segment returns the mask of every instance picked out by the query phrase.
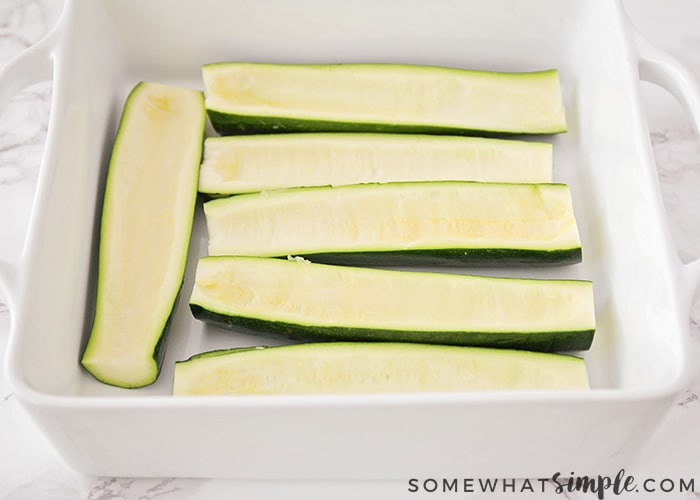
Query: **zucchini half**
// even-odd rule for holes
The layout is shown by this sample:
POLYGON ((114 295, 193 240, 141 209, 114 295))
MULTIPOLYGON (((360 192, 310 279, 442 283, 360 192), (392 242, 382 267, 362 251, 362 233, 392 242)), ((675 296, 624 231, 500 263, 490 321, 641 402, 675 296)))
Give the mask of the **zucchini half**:
POLYGON ((492 182, 517 182, 540 183, 552 182, 552 147, 550 143, 465 137, 400 134, 367 134, 318 133, 314 134, 281 134, 206 138, 204 146, 204 158, 200 169, 199 192, 213 195, 234 194, 303 186, 341 185, 406 181, 457 180, 492 182))
POLYGON ((202 92, 142 81, 133 89, 126 101, 108 169, 101 222, 95 316, 88 342, 82 357, 82 365, 96 378, 104 383, 127 388, 141 387, 153 383, 157 378, 164 351, 165 333, 182 284, 194 212, 206 116, 202 92))
POLYGON ((173 394, 178 396, 191 395, 241 395, 387 393, 504 390, 588 390, 588 377, 584 360, 573 356, 512 350, 394 343, 311 343, 269 348, 245 348, 208 352, 176 363, 174 373, 173 394))
POLYGON ((316 64, 304 65, 231 62, 204 65, 202 69, 208 113, 213 126, 222 135, 289 132, 389 132, 474 135, 527 134, 552 134, 566 131, 565 112, 557 70, 522 73, 505 73, 427 66, 396 64, 316 64))
POLYGON ((569 190, 565 184, 507 184, 446 181, 441 182, 369 184, 334 187, 302 188, 241 195, 209 201, 204 206, 209 236, 209 255, 285 256, 290 255, 306 256, 317 262, 367 265, 398 265, 402 264, 449 265, 457 262, 480 265, 569 264, 582 261, 581 245, 569 190))
POLYGON ((512 348, 540 351, 575 351, 589 349, 594 335, 595 319, 592 283, 588 281, 497 278, 439 273, 373 269, 315 264, 304 261, 245 257, 204 257, 199 260, 189 305, 195 317, 231 329, 242 327, 303 340, 326 340, 410 342, 512 348))

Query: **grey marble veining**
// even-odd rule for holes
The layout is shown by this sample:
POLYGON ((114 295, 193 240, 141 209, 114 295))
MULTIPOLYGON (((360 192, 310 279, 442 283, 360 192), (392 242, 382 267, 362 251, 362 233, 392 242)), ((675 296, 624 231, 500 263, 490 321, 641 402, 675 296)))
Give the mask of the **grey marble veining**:
MULTIPOLYGON (((51 82, 44 82, 26 89, 6 103, 0 103, 0 180, 0 249, 0 258, 16 261, 21 252, 21 246, 27 227, 48 125, 51 90, 51 82)), ((55 0, 1 0, 0 5, 0 65, 4 64, 48 32, 56 18, 62 2, 55 0)))
POLYGON ((695 215, 700 212, 700 196, 698 192, 700 185, 700 149, 696 132, 687 122, 681 125, 667 124, 653 130, 651 136, 655 154, 664 202, 669 215, 669 221, 682 262, 690 262, 700 254, 700 233, 695 215))
POLYGON ((113 500, 123 498, 135 497, 144 500, 148 500, 166 497, 171 498, 182 491, 182 488, 175 485, 176 479, 172 478, 160 479, 148 482, 140 482, 133 479, 125 478, 102 478, 97 481, 89 492, 88 496, 88 500, 113 500))
POLYGON ((0 149, 0 184, 12 184, 20 182, 35 183, 38 174, 39 164, 36 159, 41 157, 48 127, 48 119, 50 106, 51 88, 51 83, 42 83, 34 86, 18 95, 6 108, 6 114, 10 119, 0 132, 0 142, 4 144, 0 149))

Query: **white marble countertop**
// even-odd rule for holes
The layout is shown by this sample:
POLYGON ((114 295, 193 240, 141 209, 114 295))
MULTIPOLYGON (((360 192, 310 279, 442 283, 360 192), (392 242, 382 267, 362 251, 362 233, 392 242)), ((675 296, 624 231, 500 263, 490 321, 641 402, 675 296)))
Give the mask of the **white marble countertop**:
MULTIPOLYGON (((293 482, 275 483, 174 478, 164 479, 145 479, 77 477, 65 468, 45 439, 27 419, 0 377, 0 499, 97 499, 284 498, 392 498, 406 494, 406 484, 376 483, 334 483, 310 484, 293 482)), ((50 111, 51 83, 47 82, 25 90, 0 111, 0 259, 15 260, 19 256, 29 217, 50 111)), ((700 256, 700 151, 696 133, 679 104, 664 91, 644 84, 643 95, 664 198, 672 231, 682 261, 689 261, 700 256)), ((700 366, 698 362, 692 381, 663 420, 642 453, 627 469, 637 474, 660 478, 694 478, 696 492, 654 493, 647 498, 700 498, 700 366)), ((700 83, 700 3, 696 0, 625 0, 624 4, 632 22, 647 39, 679 59, 700 83)), ((52 25, 61 6, 60 0, 0 0, 0 66, 41 37, 52 25)), ((700 301, 696 301, 689 316, 694 359, 700 359, 700 301)), ((8 309, 0 295, 0 367, 5 353, 10 320, 8 309)), ((557 494, 550 488, 547 493, 533 494, 530 498, 596 498, 591 494, 557 494)), ((641 492, 632 498, 644 497, 641 492)), ((505 493, 504 498, 517 496, 505 493)))

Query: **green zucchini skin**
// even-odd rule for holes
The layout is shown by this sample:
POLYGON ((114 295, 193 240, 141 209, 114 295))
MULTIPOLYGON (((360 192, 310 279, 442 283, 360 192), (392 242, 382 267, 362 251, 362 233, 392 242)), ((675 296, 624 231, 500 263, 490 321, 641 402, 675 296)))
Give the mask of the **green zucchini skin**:
POLYGON ((197 304, 190 304, 193 316, 202 321, 230 330, 243 329, 262 334, 282 336, 293 340, 308 341, 396 342, 518 349, 541 352, 585 351, 591 348, 595 330, 540 332, 526 334, 511 332, 458 332, 412 331, 406 330, 398 331, 369 328, 326 327, 311 325, 303 325, 238 316, 231 316, 208 310, 197 304))
POLYGON ((239 62, 219 62, 203 65, 202 73, 207 99, 207 112, 214 129, 221 135, 232 135, 298 132, 364 132, 442 134, 493 137, 499 137, 517 134, 556 134, 568 131, 557 69, 520 73, 498 72, 424 65, 384 63, 281 64, 239 62), (309 116, 284 106, 285 93, 307 92, 308 96, 299 109, 307 110, 318 102, 316 95, 328 94, 329 89, 345 97, 354 97, 355 106, 351 113, 328 102, 321 116, 309 116), (432 113, 422 116, 420 112, 401 117, 389 110, 378 110, 371 101, 373 95, 382 103, 385 99, 394 99, 398 93, 407 101, 437 101, 432 113), (440 114, 440 106, 459 110, 460 120, 449 119, 440 114), (263 93, 256 96, 256 77, 260 78, 263 93), (275 96, 282 103, 266 102, 269 95, 275 96), (245 102, 249 93, 257 97, 252 104, 245 102), (479 116, 499 117, 492 123, 479 116), (494 103, 487 109, 478 109, 484 104, 494 103), (233 78, 225 73, 234 70, 233 78), (225 87, 220 81, 228 77, 225 87), (504 104, 511 116, 503 112, 504 104), (538 84, 534 88, 527 85, 533 82, 538 84), (262 112, 247 109, 257 107, 262 112), (266 87, 277 88, 276 93, 266 87), (241 101, 248 105, 240 108, 241 101), (384 92, 377 97, 376 91, 384 92))
MULTIPOLYGON (((393 242, 383 243, 372 235, 372 224, 379 220, 388 227, 392 226, 391 214, 400 213, 404 205, 419 214, 414 219, 431 228, 440 227, 432 223, 431 214, 437 211, 425 192, 436 196, 452 196, 448 209, 452 221, 461 217, 479 220, 506 216, 492 213, 473 203, 483 194, 492 207, 509 207, 513 196, 523 196, 537 204, 556 195, 568 193, 568 186, 556 183, 538 184, 516 183, 484 183, 468 181, 413 182, 373 183, 332 187, 303 187, 237 195, 205 202, 204 209, 209 235, 209 255, 241 255, 273 257, 301 256, 315 262, 328 264, 377 266, 418 265, 448 266, 457 264, 483 267, 504 266, 515 267, 531 265, 563 266, 580 263, 584 257, 570 199, 566 201, 566 213, 559 218, 571 218, 571 224, 559 230, 559 235, 569 235, 563 240, 540 244, 525 218, 516 216, 514 226, 523 228, 524 236, 491 246, 478 238, 470 228, 460 233, 442 232, 462 241, 443 242, 441 236, 423 234, 417 239, 404 236, 400 231, 411 228, 411 219, 400 219, 391 230, 398 234, 393 242), (336 228, 336 238, 329 237, 326 243, 317 241, 313 226, 327 219, 327 224, 336 228), (268 231, 271 235, 271 245, 260 243, 268 231), (356 216, 358 210, 364 210, 363 217, 356 216), (351 236, 354 229, 358 236, 353 240, 351 236), (408 201, 402 202, 402 194, 408 201)), ((537 216, 546 222, 547 211, 538 206, 537 216)))
POLYGON ((240 347, 220 349, 216 350, 203 352, 193 355, 185 361, 176 361, 176 363, 181 363, 183 362, 196 360, 237 353, 263 349, 268 347, 266 346, 252 346, 248 347, 240 347))
MULTIPOLYGON (((168 333, 170 329, 175 311, 180 301, 182 293, 182 288, 184 284, 184 278, 174 299, 174 301, 155 346, 153 352, 153 358, 157 371, 153 382, 155 382, 160 374, 160 370, 163 364, 166 352, 169 337, 168 333)), ((99 375, 95 377, 102 382, 112 385, 115 383, 109 380, 100 380, 99 375)), ((127 387, 128 388, 137 388, 141 387, 141 384, 134 384, 127 387)))
POLYGON ((548 142, 414 134, 348 133, 288 133, 289 134, 242 135, 206 138, 204 149, 204 157, 200 170, 199 192, 209 195, 231 195, 301 187, 328 186, 393 182, 458 181, 529 183, 553 183, 553 146, 548 142))
POLYGON ((517 350, 387 342, 322 342, 270 347, 260 346, 201 353, 175 363, 172 390, 173 396, 260 396, 306 394, 376 394, 430 392, 456 392, 516 390, 590 390, 590 384, 585 361, 577 356, 517 350))
POLYGON ((576 264, 582 261, 582 248, 542 250, 487 248, 466 249, 462 248, 400 250, 394 251, 369 251, 301 254, 297 256, 319 263, 358 266, 426 266, 447 267, 457 265, 485 267, 521 267, 533 265, 542 265, 563 266, 576 264))
MULTIPOLYGON (((393 133, 439 135, 476 136, 496 138, 527 134, 532 135, 538 135, 527 131, 510 131, 506 132, 419 124, 402 124, 317 120, 311 120, 298 118, 262 116, 223 113, 214 109, 207 109, 207 113, 211 123, 217 133, 223 136, 234 135, 254 135, 288 133, 311 133, 336 132, 359 133, 367 132, 374 133, 393 133)), ((549 134, 562 133, 567 130, 556 130, 542 134, 549 134)))
POLYGON ((181 294, 197 196, 198 166, 201 162, 206 116, 203 95, 200 91, 150 82, 140 82, 131 91, 125 103, 114 143, 107 174, 100 224, 100 235, 95 308, 89 335, 79 362, 87 372, 102 383, 128 389, 144 387, 157 381, 165 355, 169 329, 181 294), (144 263, 153 263, 152 253, 137 250, 146 244, 173 256, 172 266, 150 283, 144 284, 149 267, 144 268, 144 263), (173 186, 163 194, 174 205, 163 207, 173 217, 169 220, 154 213, 148 199, 155 188, 173 186), (141 227, 158 228, 167 224, 172 230, 173 239, 160 241, 142 237, 141 227), (178 147, 180 164, 163 160, 159 155, 165 150, 170 151, 178 147), (182 136, 174 138, 180 144, 174 144, 163 128, 169 126, 182 136), (168 184, 164 177, 155 174, 162 171, 178 178, 180 182, 168 184), (140 271, 131 274, 125 270, 129 265, 140 271), (126 259, 126 255, 138 255, 139 259, 126 259), (140 191, 132 186, 148 186, 140 191), (139 312, 134 313, 135 308, 146 309, 139 312))
POLYGON ((546 352, 588 350, 595 334, 595 317, 592 282, 584 280, 540 280, 475 276, 441 273, 334 266, 298 260, 221 256, 200 258, 189 303, 192 314, 197 319, 233 330, 241 328, 303 341, 380 341, 494 347, 507 347, 546 352))

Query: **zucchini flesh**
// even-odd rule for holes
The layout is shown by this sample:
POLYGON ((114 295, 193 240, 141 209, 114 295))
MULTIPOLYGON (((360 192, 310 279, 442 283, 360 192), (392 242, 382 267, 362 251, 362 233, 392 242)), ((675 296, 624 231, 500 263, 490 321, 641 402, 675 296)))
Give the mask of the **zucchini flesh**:
POLYGON ((202 70, 208 114, 215 129, 222 135, 281 132, 391 132, 445 134, 491 135, 520 133, 547 134, 566 132, 566 120, 558 73, 554 70, 525 73, 504 73, 426 66, 395 64, 327 64, 305 65, 230 62, 205 65, 202 70))
POLYGON ((197 192, 198 175, 206 116, 202 92, 147 82, 142 82, 133 89, 126 102, 114 146, 107 176, 100 230, 99 257, 95 316, 88 342, 81 360, 83 366, 96 378, 104 383, 127 388, 141 387, 153 383, 157 378, 163 354, 166 330, 182 284, 197 192))
POLYGON ((592 285, 590 281, 496 278, 450 274, 373 269, 313 264, 305 261, 243 257, 203 257, 199 261, 189 305, 195 317, 231 329, 242 327, 304 340, 390 341, 517 348, 538 351, 569 351, 589 349, 596 329, 592 285))
POLYGON ((213 137, 205 139, 204 158, 200 169, 199 192, 211 194, 236 194, 293 187, 438 180, 464 180, 468 181, 545 183, 552 182, 552 147, 550 143, 464 137, 419 135, 318 133, 314 134, 280 134, 252 136, 213 137))
POLYGON ((173 394, 178 396, 191 395, 224 395, 319 394, 435 392, 498 390, 584 390, 588 388, 588 378, 584 360, 573 356, 500 349, 389 343, 314 343, 279 347, 224 350, 193 357, 175 364, 173 394))
POLYGON ((561 184, 510 184, 459 182, 443 182, 370 184, 335 187, 303 188, 242 195, 209 201, 203 205, 209 234, 209 255, 283 256, 292 255, 308 256, 314 261, 330 263, 391 265, 398 264, 448 264, 456 262, 481 265, 506 264, 569 264, 581 261, 581 245, 568 186, 561 184))

